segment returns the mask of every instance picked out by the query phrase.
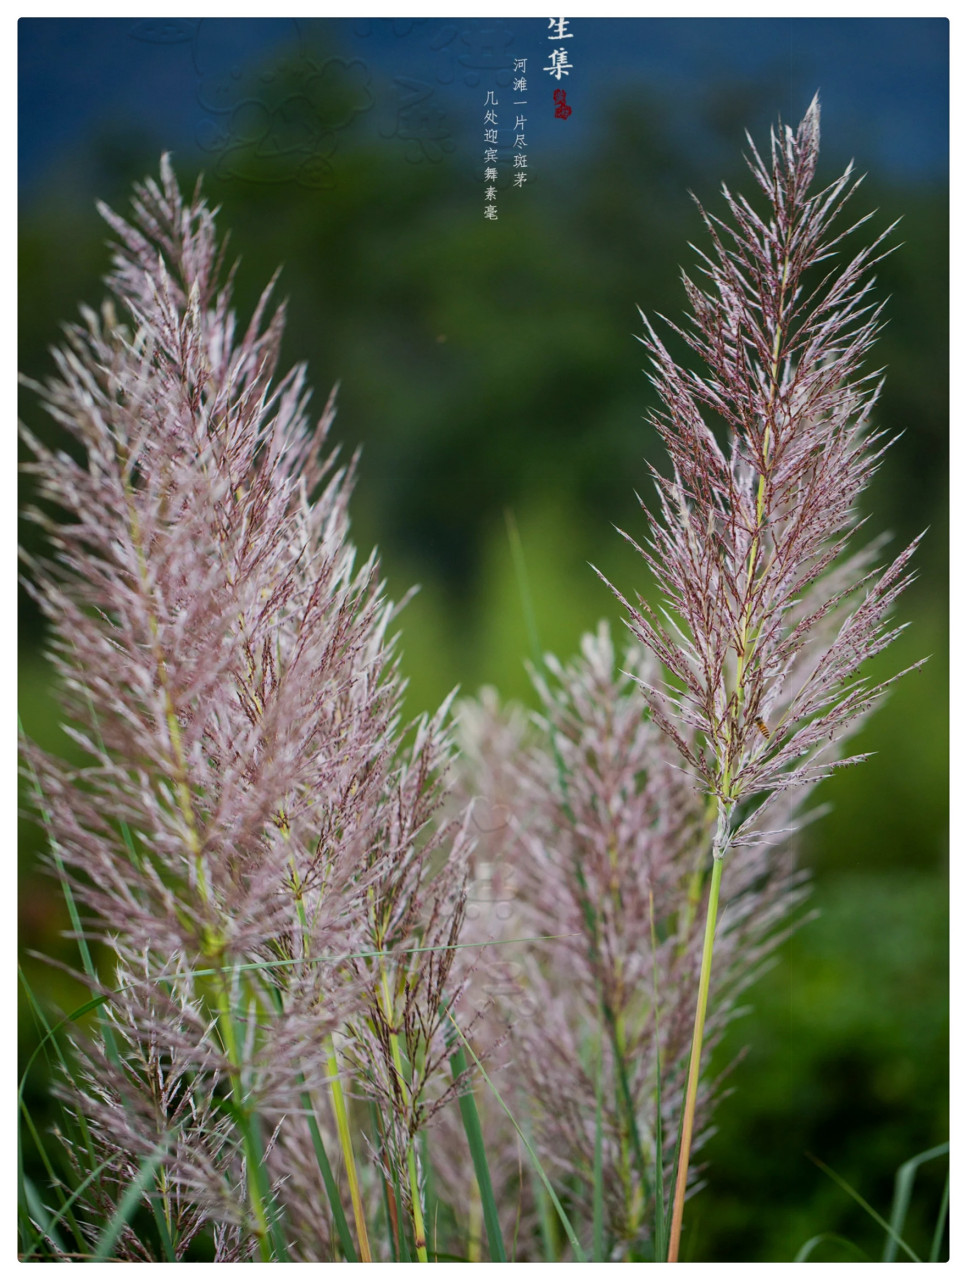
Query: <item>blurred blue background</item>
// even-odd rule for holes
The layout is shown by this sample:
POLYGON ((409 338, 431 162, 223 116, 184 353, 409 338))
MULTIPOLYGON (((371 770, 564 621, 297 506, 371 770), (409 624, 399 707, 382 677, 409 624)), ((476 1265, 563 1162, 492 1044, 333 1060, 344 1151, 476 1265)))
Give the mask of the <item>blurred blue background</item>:
MULTIPOLYGON (((880 229, 900 216, 902 249, 881 264, 879 294, 890 298, 878 360, 888 368, 878 425, 901 434, 867 497, 871 532, 892 529, 896 547, 928 525, 916 583, 898 610, 912 625, 878 669, 884 674, 929 652, 927 668, 902 682, 857 742, 875 757, 829 782, 820 797, 832 810, 804 840, 821 918, 803 928, 752 994, 755 1014, 736 1025, 721 1059, 746 1049, 707 1151, 709 1185, 690 1210, 686 1247, 696 1259, 789 1260, 806 1238, 824 1230, 852 1237, 875 1255, 882 1242, 861 1211, 805 1157, 815 1153, 884 1213, 898 1164, 946 1137, 947 1061, 946 767, 947 727, 948 24, 942 19, 571 19, 569 41, 550 41, 546 19, 20 20, 20 368, 34 378, 51 371, 47 348, 81 301, 98 302, 109 255, 94 198, 126 210, 132 181, 154 171, 166 149, 186 187, 200 175, 241 262, 236 300, 244 314, 279 262, 289 307, 286 358, 308 361, 320 411, 331 385, 341 379, 337 439, 365 449, 354 507, 354 534, 364 551, 378 543, 393 594, 423 585, 403 617, 403 651, 413 713, 436 704, 455 683, 470 693, 485 681, 527 700, 527 634, 507 538, 507 512, 519 524, 542 644, 566 657, 600 616, 620 618, 586 562, 593 561, 625 592, 649 589, 641 564, 611 526, 642 532, 634 491, 650 494, 646 463, 662 460, 644 416, 653 400, 642 366, 637 307, 674 316, 683 308, 679 266, 691 267, 702 228, 689 191, 714 210, 721 180, 749 189, 742 163, 746 128, 761 147, 777 117, 795 125, 818 89, 823 104, 821 177, 831 179, 852 158, 868 177, 856 200, 880 229), (484 220, 483 120, 488 91, 499 101, 496 221, 484 220), (543 68, 562 46, 571 66, 559 82, 543 68), (514 149, 527 152, 526 185, 512 186, 514 149), (553 89, 564 88, 572 115, 555 119, 553 89), (526 60, 526 87, 514 89, 514 60, 526 60)), ((28 733, 60 746, 38 615, 25 599, 21 611, 21 712, 28 733)), ((64 914, 34 877, 37 833, 27 827, 21 842, 23 947, 56 950, 64 914)), ((927 1235, 943 1182, 938 1165, 923 1170, 914 1203, 913 1234, 927 1235)), ((28 393, 20 411, 34 430, 53 433, 28 393)), ((46 972, 51 999, 70 1006, 70 984, 46 972)), ((36 530, 24 526, 25 545, 38 551, 36 530)))
MULTIPOLYGON (((371 91, 358 108, 378 120, 402 80, 425 91, 474 181, 477 138, 472 136, 482 98, 473 90, 504 85, 514 58, 527 58, 534 113, 527 118, 530 145, 566 164, 569 150, 600 141, 615 94, 652 92, 663 100, 666 123, 691 148, 703 126, 710 91, 721 85, 766 85, 774 96, 774 111, 793 119, 817 89, 839 129, 827 151, 837 161, 853 148, 865 166, 901 180, 944 181, 947 169, 947 24, 945 20, 839 19, 642 19, 570 20, 568 45, 554 39, 545 19, 436 19, 388 19, 20 20, 21 184, 25 198, 72 153, 85 149, 93 132, 114 130, 121 119, 155 148, 183 150, 183 160, 207 166, 220 128, 227 137, 238 103, 259 99, 258 78, 281 57, 303 65, 306 81, 318 53, 362 63, 360 81, 371 91), (561 81, 577 110, 563 130, 546 107, 557 81, 543 71, 549 49, 567 47, 572 67, 561 81)), ((322 112, 314 118, 320 136, 332 122, 322 112)), ((305 146, 313 127, 307 112, 305 146)))

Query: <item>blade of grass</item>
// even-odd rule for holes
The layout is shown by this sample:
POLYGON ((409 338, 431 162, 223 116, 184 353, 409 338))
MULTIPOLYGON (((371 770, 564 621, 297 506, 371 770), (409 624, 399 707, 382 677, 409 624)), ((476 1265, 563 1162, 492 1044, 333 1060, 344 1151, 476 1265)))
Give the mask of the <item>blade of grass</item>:
POLYGON ((428 1255, 433 1258, 437 1253, 438 1236, 438 1223, 440 1204, 436 1191, 433 1169, 429 1156, 427 1132, 424 1128, 418 1136, 421 1153, 421 1165, 423 1172, 425 1219, 428 1255))
MULTIPOLYGON (((20 980, 38 1027, 43 1034, 23 1073, 18 1092, 19 1112, 29 1131, 31 1139, 43 1163, 51 1183, 63 1200, 61 1181, 55 1173, 43 1142, 29 1113, 24 1094, 28 1074, 38 1054, 42 1051, 48 1058, 47 1045, 49 1041, 63 1071, 70 1076, 69 1066, 56 1035, 61 1023, 51 1027, 23 969, 18 966, 20 980)), ((61 1109, 65 1130, 71 1132, 78 1149, 85 1150, 88 1165, 94 1163, 93 1148, 88 1127, 83 1114, 73 1116, 61 1109)), ((79 1245, 83 1244, 83 1236, 73 1214, 69 1214, 67 1221, 79 1245)), ((18 1176, 23 1177, 23 1155, 22 1130, 18 1125, 18 1176)))
MULTIPOLYGON (((55 839, 52 834, 52 824, 40 780, 29 759, 26 766, 34 794, 34 802, 46 835, 51 858, 55 867, 70 919, 73 937, 76 942, 84 971, 93 989, 98 985, 98 977, 68 876, 55 839)), ((112 1062, 118 1063, 118 1052, 113 1030, 106 1019, 99 1020, 106 1050, 112 1062)), ((125 840, 133 852, 133 843, 126 824, 121 823, 125 840)), ((18 715, 18 729, 20 738, 26 738, 22 721, 18 715)))
POLYGON ((138 1174, 127 1189, 113 1217, 99 1238, 93 1256, 92 1261, 107 1261, 121 1233, 132 1217, 148 1185, 152 1180, 165 1158, 171 1139, 170 1133, 141 1164, 138 1174))
MULTIPOLYGON (((63 1206, 48 1222, 51 1227, 55 1226, 65 1219, 71 1208, 91 1183, 95 1181, 110 1165, 116 1157, 116 1152, 97 1165, 83 1180, 75 1189, 63 1206)), ((29 1261, 36 1247, 23 1255, 21 1261, 29 1261)))
MULTIPOLYGON (((545 1261, 549 1263, 556 1263, 558 1259, 556 1221, 548 1193, 543 1183, 530 1164, 528 1170, 534 1197, 537 1206, 538 1216, 545 1261)), ((518 1229, 521 1224, 518 1218, 518 1229)))
POLYGON ((380 1144, 377 1156, 386 1212, 387 1232, 392 1260, 396 1262, 413 1262, 412 1256, 405 1237, 400 1207, 403 1202, 395 1169, 395 1162, 389 1158, 384 1127, 379 1109, 374 1101, 369 1101, 369 1107, 373 1133, 377 1136, 380 1144))
MULTIPOLYGON (((218 993, 219 1023, 227 1055, 232 1068, 232 1096, 224 1101, 225 1108, 233 1117, 243 1139, 250 1205, 254 1215, 262 1260, 271 1262, 273 1252, 277 1261, 288 1262, 288 1254, 276 1214, 271 1211, 272 1194, 265 1163, 265 1153, 256 1113, 251 1112, 244 1095, 242 1081, 242 1058, 239 1048, 246 1040, 247 1022, 232 1004, 229 985, 226 980, 218 993)), ((248 993, 250 1001, 254 1004, 254 998, 248 993)), ((252 1014, 258 1016, 253 1007, 252 1014)))
POLYGON ((43 1204, 33 1183, 28 1177, 23 1180, 24 1206, 29 1215, 33 1225, 41 1234, 41 1238, 31 1246, 30 1253, 35 1253, 44 1239, 49 1240, 58 1253, 65 1255, 67 1251, 57 1231, 55 1222, 51 1218, 47 1207, 43 1204))
MULTIPOLYGON (((24 1102, 20 1102, 20 1109, 22 1117, 49 1179, 51 1188, 56 1192, 61 1202, 61 1213, 79 1244, 83 1243, 83 1236, 79 1225, 67 1207, 62 1180, 57 1174, 47 1153, 45 1145, 24 1102)), ((21 1198, 21 1203, 27 1204, 26 1192, 27 1180, 23 1165, 22 1142, 18 1142, 18 1168, 21 1198)))
POLYGON ((904 1240, 900 1238, 889 1223, 880 1215, 837 1173, 816 1157, 808 1153, 810 1159, 867 1212, 891 1237, 895 1239, 900 1248, 915 1262, 922 1261, 904 1240))
POLYGON ((18 1227, 18 1261, 21 1255, 28 1253, 34 1254, 39 1253, 44 1243, 45 1237, 38 1227, 38 1223, 31 1214, 28 1201, 28 1194, 26 1181, 21 1176, 18 1180, 18 1201, 17 1205, 18 1227))
POLYGON ((327 1067, 330 1083, 332 1109, 336 1124, 339 1144, 347 1177, 361 1260, 366 1263, 372 1261, 367 1227, 360 1188, 348 1109, 341 1081, 335 1039, 330 1035, 327 1067))
POLYGON ((258 1125, 258 1118, 239 1102, 235 1095, 213 1098, 213 1106, 227 1116, 238 1132, 233 1144, 243 1159, 244 1176, 249 1198, 248 1208, 255 1222, 254 1229, 249 1222, 245 1227, 256 1237, 262 1262, 289 1261, 288 1253, 276 1214, 272 1212, 273 1198, 266 1169, 265 1151, 258 1125))
MULTIPOLYGON (((165 1262, 173 1263, 177 1261, 173 1242, 170 1234, 169 1225, 162 1207, 157 1197, 151 1196, 151 1206, 165 1262)), ((161 1170, 162 1177, 165 1172, 161 1170)))
POLYGON ((508 507, 505 511, 505 520, 511 551, 515 575, 517 580, 529 643, 535 665, 541 665, 539 636, 520 535, 513 511, 508 507))
MULTIPOLYGON (((384 1169, 380 1169, 379 1177, 382 1190, 386 1222, 387 1238, 389 1242, 391 1259, 394 1263, 400 1261, 397 1237, 396 1220, 397 1216, 395 1204, 390 1202, 392 1193, 384 1169)), ((380 1135, 382 1141, 378 1110, 374 1102, 370 1101, 369 1106, 373 1132, 380 1135)))
POLYGON ((592 1195, 592 1262, 605 1262, 604 1227, 603 1156, 603 1128, 601 1080, 602 1056, 600 1038, 598 1044, 598 1069, 595 1073, 595 1136, 592 1195))
MULTIPOLYGON (((386 1026, 397 1090, 404 1107, 410 1106, 410 1078, 413 1067, 404 1059, 403 1046, 397 1027, 398 1023, 397 1005, 386 968, 381 961, 379 967, 380 979, 379 1000, 386 1026)), ((405 1139, 405 1151, 411 1220, 413 1232, 413 1245, 420 1263, 428 1263, 425 1222, 415 1151, 412 1134, 407 1133, 405 1139)))
MULTIPOLYGON (((27 1000, 38 1031, 41 1036, 36 1052, 43 1050, 50 1066, 50 1055, 45 1051, 48 1040, 52 1041, 56 1057, 64 1071, 68 1070, 65 1058, 56 1039, 52 1034, 49 1022, 22 968, 18 967, 18 974, 27 1000)), ((27 1123, 39 1151, 43 1154, 43 1147, 28 1111, 24 1097, 24 1086, 27 1080, 25 1071, 18 1095, 20 1112, 27 1123)), ((33 1063, 36 1054, 31 1057, 28 1067, 33 1063)), ((48 1165, 48 1174, 52 1172, 48 1165)))
MULTIPOLYGON (((341 1247, 347 1262, 354 1262, 358 1260, 329 1159, 325 1149, 312 1101, 308 1091, 304 1090, 300 1097, 306 1118, 315 1156, 325 1187, 341 1247)), ((274 986, 269 986, 269 992, 278 1013, 283 1011, 282 993, 274 986)), ((305 1076, 300 1071, 298 1079, 301 1086, 306 1086, 305 1076)))
POLYGON ((105 993, 88 1001, 60 1019, 46 1034, 31 1054, 21 1076, 19 1088, 19 1097, 22 1101, 26 1080, 33 1064, 40 1053, 44 1051, 47 1041, 54 1038, 59 1030, 69 1023, 77 1021, 80 1017, 107 1002, 113 993, 105 993))
POLYGON ((450 1014, 450 1021, 462 1041, 464 1046, 503 1110, 510 1120, 524 1144, 534 1169, 544 1186, 574 1252, 577 1261, 586 1263, 587 1259, 573 1228, 532 1146, 526 1137, 523 1130, 509 1110, 460 1027, 450 1014))
MULTIPOLYGON (((328 1073, 331 1079, 331 1101, 349 1187, 361 1257, 364 1262, 372 1261, 366 1224, 358 1184, 358 1177, 347 1112, 339 1071, 335 1039, 330 1034, 329 1042, 328 1073)), ((350 1242, 348 1227, 319 1131, 311 1101, 304 1092, 303 1101, 309 1117, 316 1157, 336 1219, 344 1253, 349 1261, 356 1261, 355 1251, 350 1242)), ((295 858, 290 858, 290 864, 296 895, 298 915, 302 932, 303 954, 309 951, 310 930, 306 912, 301 880, 295 858)), ((277 1011, 282 1013, 282 998, 276 987, 271 986, 277 1011)), ((299 1083, 305 1083, 303 1075, 299 1083)))
POLYGON ((929 1258, 929 1262, 939 1262, 949 1204, 950 1179, 948 1174, 932 1242, 929 1258))
MULTIPOLYGON (((50 1040, 60 1065, 66 1074, 70 1075, 70 1067, 62 1051, 56 1033, 66 1021, 74 1021, 84 1013, 102 1006, 109 997, 99 997, 83 1006, 51 1028, 23 970, 18 967, 20 979, 38 1024, 44 1032, 43 1037, 29 1060, 22 1077, 19 1092, 20 1112, 26 1123, 52 1185, 60 1190, 61 1183, 54 1170, 27 1108, 23 1095, 27 1077, 35 1058, 40 1051, 46 1052, 46 1045, 50 1040)), ((88 1126, 82 1112, 75 1115, 64 1113, 65 1119, 76 1133, 78 1147, 83 1146, 87 1154, 89 1166, 94 1159, 88 1126)), ((168 1227, 156 1202, 152 1198, 152 1205, 159 1234, 159 1240, 167 1261, 174 1262, 176 1258, 168 1227)), ((118 1061, 116 1046, 106 1021, 102 1019, 99 1023, 106 1048, 113 1061, 118 1061)), ((68 1213, 66 1219, 79 1244, 83 1245, 83 1236, 72 1213, 68 1213)), ((22 1152, 18 1142, 18 1169, 22 1170, 22 1152)))
POLYGON ((511 1248, 509 1261, 513 1263, 517 1262, 518 1247, 523 1207, 522 1198, 523 1172, 522 1163, 518 1149, 518 1190, 513 1233, 511 1240, 511 1248))
POLYGON ((664 1259, 667 1255, 668 1243, 666 1229, 664 1205, 663 1132, 662 1119, 662 1069, 657 976, 657 942, 655 922, 653 893, 649 889, 649 918, 653 963, 652 967, 653 987, 653 1012, 656 1048, 656 1069, 655 1182, 655 1260, 664 1259))
POLYGON ((400 1262, 411 1263, 416 1261, 410 1246, 410 1242, 406 1232, 405 1213, 400 1211, 405 1204, 395 1160, 389 1162, 392 1170, 393 1190, 397 1212, 396 1217, 398 1234, 397 1247, 400 1262))
MULTIPOLYGON (((494 939, 463 943, 449 943, 432 946, 411 947, 392 951, 382 950, 370 950, 337 954, 324 954, 317 956, 238 963, 225 966, 181 970, 181 976, 187 979, 194 979, 232 974, 244 974, 316 964, 334 965, 356 960, 391 959, 439 951, 451 951, 498 946, 518 945, 529 942, 544 942, 568 939, 576 935, 574 931, 555 935, 544 934, 506 939, 494 939)), ((115 992, 108 992, 101 999, 108 999, 115 992)))
MULTIPOLYGON (((75 900, 56 843, 51 836, 51 822, 39 778, 28 759, 26 767, 34 793, 34 800, 41 823, 47 836, 52 860, 56 868, 67 907, 74 937, 77 943, 84 969, 90 979, 96 982, 96 972, 93 961, 81 923, 75 900)), ((21 739, 27 739, 22 721, 18 714, 18 734, 21 739)))
POLYGON ((890 1219, 890 1226, 895 1235, 888 1235, 884 1248, 882 1262, 891 1262, 895 1260, 897 1249, 896 1241, 901 1237, 908 1211, 917 1172, 922 1164, 949 1152, 949 1143, 944 1143, 912 1157, 898 1168, 895 1179, 895 1187, 890 1219))
MULTIPOLYGON (((329 1159, 327 1155, 309 1094, 306 1092, 302 1094, 302 1103, 306 1114, 315 1156, 327 1193, 341 1247, 347 1262, 356 1262, 358 1259, 329 1159)), ((305 1083, 303 1076, 299 1082, 305 1083)))
MULTIPOLYGON (((495 1262, 507 1262, 506 1257, 478 1111, 472 1090, 467 1090, 459 1096, 458 1102, 480 1194, 491 1260, 495 1262)), ((462 1045, 457 1044, 452 1050, 450 1057, 451 1070, 455 1081, 467 1072, 467 1059, 462 1045)), ((446 1038, 452 1043, 452 1034, 448 1025, 446 1038)))
POLYGON ((864 1261, 870 1261, 867 1255, 855 1244, 844 1237, 830 1233, 821 1233, 809 1239, 801 1248, 793 1260, 796 1263, 805 1262, 818 1245, 826 1241, 830 1241, 838 1243, 853 1251, 864 1261))
MULTIPOLYGON (((64 1024, 63 1020, 52 1028, 35 993, 22 967, 18 965, 18 975, 31 1009, 32 1014, 41 1033, 41 1038, 34 1053, 28 1061, 27 1068, 24 1072, 24 1080, 39 1051, 43 1051, 48 1058, 47 1045, 50 1040, 55 1055, 63 1070, 69 1071, 68 1064, 55 1033, 64 1024)), ((70 1015, 68 1019, 73 1019, 74 1015, 70 1015)))

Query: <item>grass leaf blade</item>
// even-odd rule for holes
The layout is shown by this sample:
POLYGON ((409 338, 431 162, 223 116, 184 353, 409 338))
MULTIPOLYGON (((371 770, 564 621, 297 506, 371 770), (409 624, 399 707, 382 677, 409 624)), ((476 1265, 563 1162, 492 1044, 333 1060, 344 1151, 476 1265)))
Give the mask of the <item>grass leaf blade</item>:
POLYGON ((918 1169, 922 1164, 949 1152, 949 1143, 943 1143, 913 1157, 898 1168, 895 1179, 895 1188, 890 1220, 890 1226, 893 1234, 888 1234, 884 1247, 882 1262, 892 1262, 896 1259, 897 1243, 901 1236, 909 1208, 914 1183, 918 1169))
POLYGON ((831 1233, 820 1233, 809 1239, 801 1248, 793 1260, 794 1263, 806 1262, 819 1244, 828 1241, 839 1243, 855 1253, 864 1261, 869 1261, 868 1256, 857 1246, 851 1241, 844 1237, 831 1233))
POLYGON ((949 1200, 950 1182, 948 1174, 932 1242, 929 1258, 929 1262, 939 1262, 945 1227, 949 1206, 949 1200))
MULTIPOLYGON (((497 1262, 507 1261, 486 1153, 479 1116, 472 1090, 468 1090, 460 1094, 458 1101, 480 1195, 491 1260, 497 1262)), ((456 1045, 451 1054, 450 1060, 452 1073, 455 1080, 467 1072, 468 1067, 463 1045, 456 1045)))
POLYGON ((120 1234, 133 1215, 142 1196, 166 1156, 172 1135, 168 1135, 158 1147, 141 1164, 138 1174, 127 1189, 115 1213, 98 1240, 93 1256, 93 1261, 104 1261, 108 1260, 120 1234))
POLYGON ((857 1192, 837 1173, 815 1156, 810 1155, 809 1158, 868 1213, 891 1237, 895 1239, 900 1248, 915 1262, 922 1261, 903 1239, 898 1236, 891 1225, 869 1205, 867 1201, 857 1192))
POLYGON ((604 1200, 603 1177, 603 1127, 600 1060, 600 1042, 599 1044, 599 1069, 596 1074, 595 1085, 595 1139, 593 1177, 593 1233, 592 1262, 606 1262, 604 1239, 604 1200))
POLYGON ((450 1020, 478 1069, 520 1137, 530 1158, 533 1167, 544 1186, 549 1196, 575 1255, 577 1261, 586 1263, 587 1259, 572 1225, 531 1144, 494 1085, 472 1047, 451 1015, 450 1020))

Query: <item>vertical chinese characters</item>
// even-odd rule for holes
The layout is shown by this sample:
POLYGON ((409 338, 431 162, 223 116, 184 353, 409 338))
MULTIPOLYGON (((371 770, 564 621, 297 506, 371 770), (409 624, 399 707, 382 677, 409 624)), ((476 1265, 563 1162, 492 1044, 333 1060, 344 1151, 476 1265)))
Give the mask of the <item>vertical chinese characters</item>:
POLYGON ((485 167, 484 171, 485 191, 484 215, 486 220, 498 220, 496 200, 497 192, 496 186, 497 172, 498 115, 496 109, 499 104, 494 91, 488 90, 485 101, 484 130, 485 149, 484 153, 485 167))
MULTIPOLYGON (((527 145, 524 130, 527 117, 518 113, 515 118, 513 149, 513 186, 521 188, 527 180, 527 156, 525 150, 527 145)), ((527 89, 526 68, 527 58, 516 58, 514 62, 514 72, 512 86, 514 92, 526 95, 527 89)), ((514 100, 515 107, 526 106, 528 101, 525 95, 514 100)))
MULTIPOLYGON (((550 18, 548 22, 549 35, 547 39, 559 45, 550 51, 548 65, 542 69, 560 83, 562 76, 570 75, 573 65, 568 61, 569 49, 560 42, 573 38, 573 34, 566 30, 571 21, 564 18, 550 18)), ((567 119, 572 113, 572 109, 566 102, 566 90, 560 86, 554 90, 553 97, 555 104, 554 116, 558 119, 567 119)))

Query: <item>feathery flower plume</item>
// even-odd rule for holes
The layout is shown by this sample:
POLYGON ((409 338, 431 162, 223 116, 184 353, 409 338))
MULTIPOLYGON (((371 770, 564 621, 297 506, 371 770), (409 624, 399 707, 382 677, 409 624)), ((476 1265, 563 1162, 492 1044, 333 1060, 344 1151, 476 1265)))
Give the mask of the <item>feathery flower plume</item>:
MULTIPOLYGON (((322 1260, 347 1251, 317 1149, 337 1127, 361 1256, 369 1255, 343 1085, 381 1099, 397 1180, 410 1191, 413 1231, 420 1236, 420 1192, 412 1153, 415 1136, 444 1092, 433 1077, 442 1046, 441 1009, 462 910, 465 840, 460 824, 436 824, 451 752, 442 713, 407 730, 400 722, 401 683, 388 631, 397 610, 386 600, 374 556, 360 564, 348 537, 347 507, 355 472, 327 448, 333 405, 311 426, 304 368, 276 377, 284 312, 269 313, 270 284, 246 328, 236 323, 211 213, 198 194, 186 204, 165 157, 160 179, 138 187, 131 224, 101 208, 117 239, 108 303, 69 329, 51 382, 36 389, 83 459, 47 447, 27 432, 41 497, 63 514, 48 526, 57 560, 34 568, 34 591, 52 625, 54 656, 71 733, 88 758, 77 770, 24 746, 39 785, 54 860, 85 915, 83 932, 108 944, 117 967, 103 982, 112 995, 103 1028, 87 1048, 87 1083, 67 1090, 88 1146, 76 1159, 108 1162, 90 1192, 95 1214, 117 1207, 144 1161, 157 1160, 157 1174, 144 1178, 143 1197, 161 1224, 161 1257, 180 1257, 202 1227, 215 1231, 216 1256, 322 1260)), ((118 1240, 119 1257, 152 1256, 128 1228, 118 1240)))
MULTIPOLYGON (((548 938, 539 944, 502 946, 474 957, 469 996, 490 1005, 474 1039, 489 1035, 490 1072, 517 1116, 526 1119, 535 1149, 562 1196, 591 1220, 598 1121, 606 1248, 611 1261, 653 1256, 658 1244, 651 1233, 658 1186, 666 1199, 687 1067, 702 945, 698 868, 708 823, 706 803, 679 762, 670 762, 663 737, 643 706, 637 683, 656 679, 657 663, 640 645, 628 648, 620 671, 606 625, 582 640, 580 657, 565 665, 548 656, 547 675, 534 676, 542 710, 530 718, 501 709, 492 693, 459 707, 464 786, 475 796, 476 842, 465 939, 548 938)), ((710 1040, 719 1040, 740 995, 783 935, 779 927, 805 893, 784 836, 766 832, 736 851, 725 873, 729 909, 722 923, 710 1040)), ((486 1121, 491 1172, 503 1189, 506 1235, 517 1237, 519 1257, 542 1258, 539 1220, 514 1133, 480 1087, 476 1098, 486 1121)), ((434 1157, 446 1163, 441 1182, 466 1203, 470 1190, 441 1142, 434 1157)), ((700 1129, 709 1122, 717 1090, 707 1083, 699 1097, 700 1129)))
MULTIPOLYGON (((833 223, 856 188, 851 167, 827 188, 811 193, 819 146, 819 103, 815 98, 797 130, 773 131, 768 162, 751 145, 750 169, 764 197, 765 210, 724 188, 728 220, 701 211, 713 250, 700 254, 701 284, 683 276, 691 311, 691 327, 670 326, 706 366, 701 373, 679 366, 647 319, 645 340, 663 410, 651 417, 672 458, 671 476, 655 473, 660 514, 649 516, 651 539, 641 551, 663 599, 662 608, 626 602, 631 630, 664 666, 666 679, 642 681, 652 714, 715 804, 706 958, 709 966, 722 862, 784 792, 813 783, 835 766, 861 758, 835 759, 835 744, 868 712, 892 680, 873 686, 860 669, 899 633, 886 619, 905 582, 914 542, 883 572, 872 568, 876 547, 849 553, 850 539, 860 524, 855 507, 886 445, 868 423, 880 389, 879 374, 865 371, 865 361, 880 328, 882 307, 871 302, 871 267, 889 230, 836 265, 849 235, 868 219, 840 231, 833 223)), ((670 1258, 676 1258, 692 1128, 686 1108, 670 1258)), ((697 1087, 708 974, 703 972, 689 1090, 697 1087)))

